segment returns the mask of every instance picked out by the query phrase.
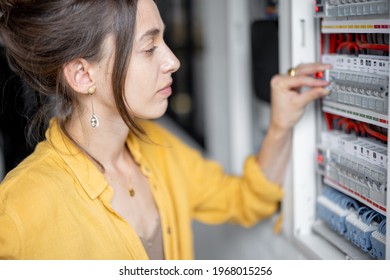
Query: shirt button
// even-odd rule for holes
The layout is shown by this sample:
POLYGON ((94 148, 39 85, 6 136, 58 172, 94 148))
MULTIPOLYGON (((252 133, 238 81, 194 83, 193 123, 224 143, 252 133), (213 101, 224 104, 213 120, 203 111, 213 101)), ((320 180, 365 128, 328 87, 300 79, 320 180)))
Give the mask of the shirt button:
POLYGON ((171 234, 171 228, 169 226, 167 229, 167 233, 170 234, 171 234))

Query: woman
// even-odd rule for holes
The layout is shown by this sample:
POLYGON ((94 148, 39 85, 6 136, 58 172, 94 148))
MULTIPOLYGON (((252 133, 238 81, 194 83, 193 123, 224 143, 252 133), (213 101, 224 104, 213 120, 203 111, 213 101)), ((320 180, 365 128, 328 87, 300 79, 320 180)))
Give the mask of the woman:
POLYGON ((80 1, 72 0, 44 1, 2 1, 0 31, 12 66, 31 86, 44 95, 49 96, 49 108, 42 108, 41 116, 51 112, 52 118, 43 140, 38 145, 34 153, 7 175, 0 188, 0 259, 193 259, 191 219, 211 223, 236 222, 248 227, 273 214, 284 194, 279 186, 289 151, 292 127, 301 116, 306 104, 329 93, 323 88, 327 83, 308 76, 328 67, 318 64, 301 65, 296 70, 296 77, 276 76, 272 81, 272 121, 260 153, 247 159, 242 178, 226 175, 217 163, 202 159, 199 153, 186 146, 164 129, 148 120, 158 118, 164 114, 171 91, 172 75, 181 65, 163 40, 164 25, 153 0, 80 1), (297 91, 302 86, 312 87, 309 91, 299 95, 297 91))

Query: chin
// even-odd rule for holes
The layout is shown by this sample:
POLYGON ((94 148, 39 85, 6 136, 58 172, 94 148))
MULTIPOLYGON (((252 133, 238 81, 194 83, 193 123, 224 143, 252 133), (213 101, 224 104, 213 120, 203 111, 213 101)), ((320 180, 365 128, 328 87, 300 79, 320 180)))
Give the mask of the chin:
POLYGON ((166 105, 167 106, 156 108, 155 110, 151 110, 146 114, 136 114, 137 117, 141 119, 151 120, 160 118, 161 117, 166 113, 167 109, 168 106, 166 105))

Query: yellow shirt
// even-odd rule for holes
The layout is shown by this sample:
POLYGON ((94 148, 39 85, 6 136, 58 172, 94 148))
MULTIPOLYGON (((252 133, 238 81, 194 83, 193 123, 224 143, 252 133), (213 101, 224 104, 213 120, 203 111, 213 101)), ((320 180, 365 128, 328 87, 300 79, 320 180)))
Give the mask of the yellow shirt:
MULTIPOLYGON (((52 121, 50 127, 46 133, 46 140, 38 144, 35 151, 16 168, 7 175, 0 186, 0 259, 148 259, 147 255, 139 238, 131 226, 112 209, 110 202, 113 195, 113 191, 98 168, 62 133, 56 121, 52 121)), ((193 245, 191 223, 192 219, 211 224, 230 222, 250 226, 274 213, 283 195, 282 190, 276 185, 268 181, 260 171, 253 155, 247 159, 242 177, 230 176, 224 173, 220 165, 215 162, 202 158, 200 154, 187 146, 163 128, 152 122, 146 121, 141 123, 153 143, 148 143, 129 135, 127 144, 134 158, 149 181, 161 218, 165 256, 166 259, 193 259, 193 245)))

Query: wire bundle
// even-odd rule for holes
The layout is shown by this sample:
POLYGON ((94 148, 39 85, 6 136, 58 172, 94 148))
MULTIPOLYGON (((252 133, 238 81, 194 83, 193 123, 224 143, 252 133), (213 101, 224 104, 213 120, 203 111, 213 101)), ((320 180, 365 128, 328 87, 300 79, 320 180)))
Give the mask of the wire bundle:
POLYGON ((356 213, 352 212, 346 218, 346 226, 347 230, 346 234, 346 238, 366 252, 369 252, 372 248, 371 237, 372 233, 378 229, 378 220, 381 221, 384 219, 384 216, 373 210, 363 206, 358 209, 356 213))
POLYGON ((329 187, 325 187, 323 191, 321 196, 318 197, 317 204, 317 217, 325 221, 328 225, 328 226, 341 235, 344 235, 347 231, 345 223, 345 219, 353 210, 358 208, 357 202, 353 199, 329 187))
POLYGON ((377 33, 379 34, 365 33, 355 33, 357 34, 350 33, 344 34, 338 33, 340 34, 329 34, 329 53, 348 54, 352 54, 356 55, 361 54, 378 55, 389 56, 389 37, 387 34, 377 33))
POLYGON ((349 134, 349 133, 354 132, 358 136, 370 136, 374 138, 378 139, 386 143, 388 141, 387 134, 387 129, 382 128, 362 122, 342 117, 328 113, 324 113, 326 123, 329 130, 338 130, 343 131, 349 134))
POLYGON ((386 241, 386 217, 375 211, 365 206, 360 207, 358 202, 352 198, 328 186, 325 186, 320 196, 318 196, 316 205, 317 211, 317 218, 323 220, 331 229, 344 237, 365 252, 367 252, 373 257, 377 259, 385 259, 386 241))
POLYGON ((375 230, 372 234, 370 239, 372 244, 372 248, 369 254, 375 258, 383 260, 385 259, 386 243, 386 219, 383 219, 380 223, 377 230, 375 230))

